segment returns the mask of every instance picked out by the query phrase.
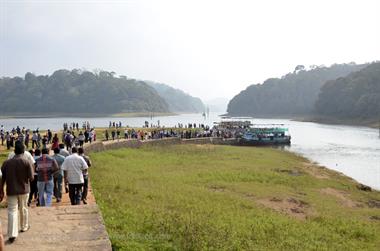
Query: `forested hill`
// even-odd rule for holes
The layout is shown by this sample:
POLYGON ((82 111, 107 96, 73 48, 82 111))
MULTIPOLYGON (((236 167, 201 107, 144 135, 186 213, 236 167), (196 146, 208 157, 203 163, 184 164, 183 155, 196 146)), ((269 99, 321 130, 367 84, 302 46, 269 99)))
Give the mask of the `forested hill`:
POLYGON ((181 90, 174 88, 165 84, 157 83, 149 81, 145 81, 150 85, 156 90, 161 97, 165 99, 169 106, 169 110, 172 112, 184 112, 197 113, 204 112, 205 108, 203 103, 200 98, 193 97, 186 93, 181 90))
POLYGON ((87 71, 73 70, 58 70, 49 76, 37 76, 31 73, 27 73, 24 78, 18 77, 9 78, 7 77, 0 78, 0 115, 5 114, 7 115, 23 113, 30 114, 42 114, 40 113, 53 114, 58 113, 73 114, 77 113, 84 114, 111 114, 123 112, 168 112, 168 105, 162 97, 158 94, 156 90, 144 82, 124 77, 115 77, 113 72, 102 71, 95 73, 87 71))
POLYGON ((345 77, 339 78, 335 80, 327 82, 321 89, 316 105, 316 109, 317 115, 322 116, 332 117, 340 119, 363 119, 371 121, 378 121, 380 118, 380 62, 376 62, 357 72, 352 73, 345 77))
POLYGON ((314 110, 314 106, 322 86, 326 81, 336 79, 340 77, 346 76, 352 72, 357 71, 365 67, 367 65, 359 65, 351 63, 349 64, 335 64, 329 67, 319 67, 315 66, 308 70, 302 65, 297 66, 293 73, 289 73, 281 78, 273 78, 266 80, 263 84, 251 85, 245 90, 236 95, 229 103, 227 111, 229 115, 240 116, 303 116, 312 114, 314 110))

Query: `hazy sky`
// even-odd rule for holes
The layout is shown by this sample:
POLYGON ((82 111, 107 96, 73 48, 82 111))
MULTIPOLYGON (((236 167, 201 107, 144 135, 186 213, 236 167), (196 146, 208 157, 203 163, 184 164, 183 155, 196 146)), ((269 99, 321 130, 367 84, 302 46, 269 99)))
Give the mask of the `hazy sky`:
POLYGON ((38 74, 50 74, 55 70, 65 68, 103 69, 134 78, 163 82, 206 100, 217 97, 232 97, 251 84, 262 82, 269 77, 279 77, 293 70, 296 65, 344 63, 353 61, 361 63, 380 59, 380 0, 269 0, 251 1, 235 0, 231 1, 195 0, 188 1, 174 0, 97 1, 71 0, 32 1, 0 0, 0 76, 22 76, 29 71, 38 74))

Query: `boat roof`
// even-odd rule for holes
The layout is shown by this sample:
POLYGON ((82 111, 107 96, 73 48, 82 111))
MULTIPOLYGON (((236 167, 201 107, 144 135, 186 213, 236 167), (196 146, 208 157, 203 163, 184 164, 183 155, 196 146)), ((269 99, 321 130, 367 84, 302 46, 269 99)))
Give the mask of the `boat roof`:
POLYGON ((249 121, 239 121, 233 120, 231 121, 226 121, 214 122, 214 124, 218 125, 216 126, 225 127, 247 127, 252 125, 253 124, 249 121))
POLYGON ((250 127, 248 131, 256 133, 258 132, 263 133, 276 133, 287 132, 288 130, 288 128, 282 127, 252 127, 251 129, 250 127))

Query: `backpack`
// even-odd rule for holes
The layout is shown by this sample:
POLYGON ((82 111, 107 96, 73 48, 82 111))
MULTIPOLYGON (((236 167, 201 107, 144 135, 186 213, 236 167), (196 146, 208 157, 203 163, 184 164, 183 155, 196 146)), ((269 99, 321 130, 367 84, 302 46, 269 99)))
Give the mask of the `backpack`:
POLYGON ((70 134, 66 134, 65 139, 66 144, 67 143, 71 143, 71 139, 70 134))

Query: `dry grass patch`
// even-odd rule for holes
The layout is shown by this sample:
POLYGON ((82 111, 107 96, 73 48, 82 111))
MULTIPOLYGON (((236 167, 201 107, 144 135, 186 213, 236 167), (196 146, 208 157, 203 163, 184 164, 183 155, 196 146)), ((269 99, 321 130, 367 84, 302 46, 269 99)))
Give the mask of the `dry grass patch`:
POLYGON ((329 179, 331 178, 329 174, 329 170, 323 167, 309 163, 303 163, 304 171, 310 175, 318 179, 329 179))
POLYGON ((314 214, 312 209, 308 203, 304 201, 294 198, 291 197, 283 199, 275 197, 271 197, 273 198, 266 198, 257 200, 258 203, 264 206, 272 209, 278 212, 284 213, 287 215, 294 217, 298 219, 304 220, 309 216, 313 215, 314 214))
POLYGON ((346 207, 353 208, 360 207, 360 204, 357 203, 349 198, 349 194, 343 191, 338 190, 333 188, 324 188, 320 190, 321 194, 332 196, 336 198, 337 198, 340 203, 341 204, 346 207))

